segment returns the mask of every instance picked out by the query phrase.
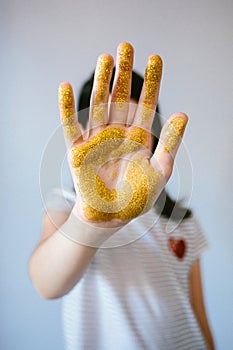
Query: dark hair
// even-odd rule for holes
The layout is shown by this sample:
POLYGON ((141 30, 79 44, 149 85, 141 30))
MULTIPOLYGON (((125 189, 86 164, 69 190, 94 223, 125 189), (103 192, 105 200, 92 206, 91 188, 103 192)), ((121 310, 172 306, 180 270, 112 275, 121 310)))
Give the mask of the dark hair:
MULTIPOLYGON (((156 210, 164 216, 168 218, 172 217, 174 220, 178 220, 190 217, 192 213, 189 209, 183 208, 180 204, 175 202, 171 198, 165 190, 163 190, 156 202, 156 210), (175 209, 173 213, 174 207, 175 209)), ((87 81, 82 85, 78 100, 78 114, 79 122, 85 127, 88 120, 91 94, 93 86, 94 78, 94 72, 87 81)), ((143 85, 143 77, 134 71, 132 73, 131 100, 132 99, 138 102, 140 97, 141 90, 143 85)), ((152 130, 156 131, 156 136, 159 135, 162 128, 160 120, 157 115, 153 122, 152 130)), ((112 91, 113 84, 115 72, 115 67, 114 67, 112 76, 110 84, 110 91, 112 91)), ((158 141, 158 137, 154 137, 154 142, 152 152, 153 153, 156 148, 158 141)), ((156 112, 159 113, 159 106, 157 106, 156 112)))

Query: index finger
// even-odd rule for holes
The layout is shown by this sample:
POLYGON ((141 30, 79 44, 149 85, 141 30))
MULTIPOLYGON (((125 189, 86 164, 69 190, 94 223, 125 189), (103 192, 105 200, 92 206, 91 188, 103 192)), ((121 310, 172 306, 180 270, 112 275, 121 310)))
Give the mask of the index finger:
POLYGON ((162 74, 162 59, 157 55, 153 55, 149 57, 145 72, 144 79, 143 87, 141 93, 137 109, 134 120, 133 119, 133 124, 142 127, 150 132, 153 121, 154 115, 158 101, 159 91, 162 74))

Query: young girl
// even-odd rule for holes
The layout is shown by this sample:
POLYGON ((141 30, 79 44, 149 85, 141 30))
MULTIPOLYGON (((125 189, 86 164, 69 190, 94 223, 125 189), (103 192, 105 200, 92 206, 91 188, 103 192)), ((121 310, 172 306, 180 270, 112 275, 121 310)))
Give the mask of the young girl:
POLYGON ((163 128, 159 141, 152 137, 154 115, 157 104, 162 68, 162 62, 159 56, 150 56, 146 69, 144 80, 132 71, 133 61, 133 47, 127 43, 121 43, 118 48, 115 77, 112 81, 113 59, 110 55, 101 55, 98 60, 94 77, 84 85, 80 97, 79 110, 91 106, 88 127, 85 132, 80 122, 87 119, 87 110, 79 114, 79 122, 75 119, 75 109, 72 88, 67 82, 60 85, 59 100, 64 133, 69 141, 69 159, 76 195, 54 192, 47 202, 47 212, 44 217, 41 239, 30 261, 30 274, 35 287, 41 296, 49 299, 63 297, 63 312, 66 349, 133 350, 215 349, 204 308, 199 258, 206 247, 206 241, 196 221, 190 211, 185 211, 181 208, 173 215, 174 202, 167 196, 163 209, 160 194, 172 171, 174 158, 187 122, 187 116, 181 112, 173 114, 163 128), (171 234, 166 231, 168 219, 178 222, 171 234), (109 105, 109 90, 112 90, 111 101, 109 105), (153 155, 149 155, 149 149, 153 150, 153 155))

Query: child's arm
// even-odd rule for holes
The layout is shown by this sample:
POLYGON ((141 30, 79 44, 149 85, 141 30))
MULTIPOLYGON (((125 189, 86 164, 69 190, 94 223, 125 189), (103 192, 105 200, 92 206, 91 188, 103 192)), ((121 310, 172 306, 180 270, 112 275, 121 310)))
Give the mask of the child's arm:
POLYGON ((190 275, 190 293, 191 303, 196 316, 202 331, 207 343, 210 350, 214 350, 214 344, 213 339, 209 325, 205 309, 203 294, 202 289, 201 272, 199 259, 193 264, 190 275))
POLYGON ((51 299, 60 297, 64 295, 77 283, 85 269, 88 265, 97 250, 92 247, 79 244, 71 240, 59 232, 58 228, 69 221, 69 213, 54 211, 44 215, 43 225, 41 239, 30 260, 29 265, 29 269, 30 275, 36 289, 41 296, 47 299, 51 299))
POLYGON ((73 91, 70 83, 61 83, 59 90, 59 102, 61 118, 68 145, 68 161, 70 166, 76 193, 76 203, 70 216, 63 215, 54 225, 46 216, 41 242, 30 259, 30 274, 37 290, 43 296, 47 298, 54 298, 62 296, 70 290, 79 280, 101 243, 129 221, 146 212, 152 207, 172 173, 174 158, 180 144, 188 119, 184 113, 174 113, 163 127, 155 153, 151 157, 149 150, 151 146, 152 135, 151 130, 157 103, 162 72, 162 60, 157 54, 149 57, 145 72, 145 77, 136 113, 129 117, 128 113, 131 91, 131 81, 134 51, 131 45, 127 43, 122 43, 118 46, 116 65, 116 72, 111 99, 111 107, 109 103, 109 86, 114 62, 112 56, 104 54, 100 56, 97 62, 91 99, 90 115, 86 132, 76 118, 76 110, 73 91))
POLYGON ((106 234, 110 235, 120 228, 100 228, 89 226, 75 219, 70 215, 66 213, 57 211, 50 212, 44 216, 42 233, 40 241, 30 260, 29 267, 30 275, 36 289, 41 296, 47 299, 52 299, 61 297, 70 291, 73 287, 80 279, 98 249, 90 245, 81 244, 77 243, 80 234, 82 234, 81 241, 83 243, 83 233, 86 229, 87 234, 86 239, 90 236, 99 239, 104 233, 104 241, 106 234), (76 242, 69 238, 70 230, 77 231, 76 242))

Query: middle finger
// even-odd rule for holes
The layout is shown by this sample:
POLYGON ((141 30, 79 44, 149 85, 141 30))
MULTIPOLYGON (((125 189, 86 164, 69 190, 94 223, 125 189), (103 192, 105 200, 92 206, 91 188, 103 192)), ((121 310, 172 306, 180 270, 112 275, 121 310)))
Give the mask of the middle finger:
POLYGON ((134 51, 132 46, 128 43, 121 43, 118 47, 117 54, 116 71, 113 88, 112 95, 110 111, 109 123, 115 123, 126 124, 128 112, 130 95, 131 91, 131 84, 133 61, 134 51))

